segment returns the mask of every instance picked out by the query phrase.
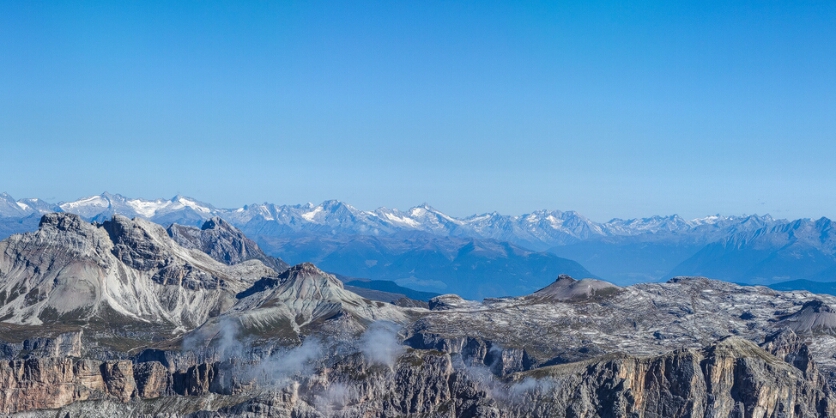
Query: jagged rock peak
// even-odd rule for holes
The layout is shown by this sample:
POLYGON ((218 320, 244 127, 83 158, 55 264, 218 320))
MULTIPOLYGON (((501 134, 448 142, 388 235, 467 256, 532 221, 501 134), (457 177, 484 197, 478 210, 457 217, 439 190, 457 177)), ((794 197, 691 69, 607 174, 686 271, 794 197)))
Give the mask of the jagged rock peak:
POLYGON ((167 240, 167 234, 162 226, 147 220, 139 217, 131 218, 118 214, 114 214, 110 220, 104 221, 101 225, 109 234, 116 244, 117 240, 134 239, 138 238, 137 234, 140 234, 148 239, 158 239, 167 240))
POLYGON ((83 252, 82 248, 86 248, 90 250, 97 247, 109 247, 109 240, 106 234, 95 225, 74 214, 64 213, 49 213, 43 215, 39 223, 39 228, 36 232, 23 234, 20 239, 28 240, 33 239, 44 243, 65 245, 71 248, 75 248, 83 252), (28 235, 28 239, 23 237, 28 235))
POLYGON ((576 280, 568 275, 560 274, 555 282, 546 287, 541 289, 529 296, 533 298, 561 301, 582 300, 586 299, 599 298, 613 295, 621 291, 621 288, 608 282, 595 279, 588 279, 576 280))
POLYGON ((201 227, 201 230, 218 229, 228 230, 237 232, 237 229, 223 219, 219 217, 215 216, 205 221, 201 227))
POLYGON ((575 279, 569 275, 565 274, 560 274, 556 280, 554 281, 558 282, 563 281, 575 282, 577 280, 575 279))
POLYGON ((165 266, 168 255, 164 248, 162 237, 168 238, 162 227, 140 218, 131 219, 117 214, 108 221, 103 222, 102 226, 107 232, 114 245, 113 254, 122 261, 133 268, 144 271, 165 266))
POLYGON ((49 213, 42 216, 39 225, 39 229, 56 229, 60 231, 81 230, 86 226, 89 228, 93 227, 90 223, 85 221, 78 215, 70 213, 49 213))
POLYGON ((176 224, 170 225, 166 230, 169 236, 181 246, 199 250, 216 260, 228 265, 232 265, 254 259, 258 260, 277 272, 282 272, 290 266, 279 258, 269 256, 263 252, 255 242, 245 236, 243 232, 219 217, 212 217, 203 223, 201 228, 176 224))
POLYGON ((784 361, 794 366, 798 369, 804 372, 806 376, 810 377, 813 373, 817 373, 817 368, 811 356, 808 345, 794 332, 789 328, 783 328, 766 337, 764 343, 760 345, 764 350, 774 355, 784 361))
POLYGON ((783 357, 783 353, 790 351, 793 351, 803 343, 796 333, 789 328, 782 328, 765 337, 764 342, 761 346, 763 349, 779 357, 783 357))

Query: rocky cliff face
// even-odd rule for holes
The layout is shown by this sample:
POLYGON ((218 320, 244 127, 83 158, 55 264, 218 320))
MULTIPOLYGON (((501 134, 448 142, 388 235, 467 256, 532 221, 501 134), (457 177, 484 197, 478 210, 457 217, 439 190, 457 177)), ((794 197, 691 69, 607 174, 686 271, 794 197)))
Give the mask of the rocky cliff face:
POLYGON ((0 379, 3 389, 0 399, 0 412, 8 413, 38 409, 54 409, 77 401, 109 399, 120 402, 127 402, 134 396, 136 389, 133 366, 130 361, 121 361, 101 363, 93 360, 74 360, 70 358, 34 358, 26 360, 16 360, 8 362, 0 362, 0 379))
MULTIPOLYGON (((75 332, 69 332, 57 335, 53 337, 34 336, 23 340, 17 343, 12 343, 6 342, 0 343, 0 358, 5 359, 11 359, 20 358, 22 353, 26 356, 38 358, 51 357, 81 357, 85 354, 83 338, 83 329, 75 332)), ((8 329, 1 329, 4 335, 9 335, 8 329)))
POLYGON ((309 376, 257 388, 243 379, 234 382, 223 372, 235 367, 229 363, 200 364, 181 371, 170 372, 158 362, 144 363, 114 362, 94 364, 88 361, 34 360, 13 363, 0 369, 5 387, 2 409, 5 413, 42 408, 59 408, 58 416, 107 416, 115 411, 128 415, 168 416, 315 417, 399 416, 428 417, 572 417, 597 416, 654 417, 828 417, 836 413, 832 396, 825 385, 805 377, 805 373, 746 340, 733 336, 701 349, 679 350, 656 357, 608 356, 590 361, 542 368, 514 374, 502 380, 478 367, 464 366, 459 357, 431 350, 415 350, 404 353, 392 367, 375 363, 358 353, 320 364, 309 376), (196 412, 205 406, 214 412, 196 412), (79 400, 92 400, 96 402, 72 403, 79 400))
POLYGON ((525 373, 514 377, 523 385, 525 380, 540 375, 540 383, 527 385, 533 389, 525 392, 512 406, 512 416, 625 416, 648 417, 766 417, 793 416, 831 416, 836 412, 830 392, 816 381, 806 379, 803 372, 760 349, 751 342, 735 337, 731 337, 699 350, 678 350, 662 356, 647 358, 620 356, 604 361, 586 362, 549 367, 534 373, 525 373), (546 385, 544 375, 553 378, 551 385, 546 385))

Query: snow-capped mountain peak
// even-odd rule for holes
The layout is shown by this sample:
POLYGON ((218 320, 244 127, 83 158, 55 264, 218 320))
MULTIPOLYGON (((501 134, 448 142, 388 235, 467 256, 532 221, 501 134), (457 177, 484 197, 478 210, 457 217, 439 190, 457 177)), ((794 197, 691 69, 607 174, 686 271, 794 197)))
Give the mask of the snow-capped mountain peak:
MULTIPOLYGON (((138 199, 105 192, 99 195, 62 203, 57 210, 75 213, 88 219, 103 220, 117 214, 129 217, 141 217, 163 224, 175 223, 198 226, 211 217, 221 217, 247 233, 255 235, 269 234, 279 236, 303 234, 354 235, 385 235, 405 231, 415 231, 444 236, 455 236, 504 241, 539 250, 583 240, 611 237, 678 235, 687 233, 698 237, 704 235, 714 237, 722 233, 754 230, 775 223, 770 216, 725 216, 715 215, 688 221, 677 215, 629 219, 616 218, 602 223, 593 221, 574 211, 538 210, 527 214, 512 216, 492 212, 460 218, 448 215, 426 203, 405 210, 382 208, 366 212, 339 200, 328 200, 319 204, 279 205, 269 203, 251 204, 232 209, 221 209, 195 199, 179 195, 169 199, 138 199)), ((50 207, 48 203, 31 199, 16 201, 5 193, 0 198, 0 216, 22 216, 37 212, 43 213, 50 207)))
POLYGON ((113 194, 106 192, 96 196, 92 196, 69 202, 64 202, 58 205, 63 211, 75 213, 87 218, 96 219, 118 214, 129 217, 138 217, 150 219, 154 219, 164 215, 183 210, 187 208, 207 218, 213 214, 214 207, 191 198, 178 195, 170 199, 156 199, 152 200, 135 198, 128 198, 119 194, 113 194))
POLYGON ((30 216, 34 214, 41 214, 59 211, 61 209, 42 200, 34 198, 28 198, 16 200, 6 192, 0 193, 0 218, 5 217, 23 217, 30 216))

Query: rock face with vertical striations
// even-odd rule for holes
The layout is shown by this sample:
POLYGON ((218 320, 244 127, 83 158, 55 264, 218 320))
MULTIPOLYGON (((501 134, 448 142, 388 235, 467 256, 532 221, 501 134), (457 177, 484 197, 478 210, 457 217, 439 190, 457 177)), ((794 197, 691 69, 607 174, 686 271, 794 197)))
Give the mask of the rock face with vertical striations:
POLYGON ((107 399, 119 402, 129 402, 136 394, 136 385, 132 363, 128 361, 99 362, 91 360, 74 360, 70 358, 34 358, 26 360, 18 360, 0 363, 0 381, 4 385, 0 398, 0 413, 10 413, 21 411, 58 408, 76 401, 97 400, 107 399))
MULTIPOLYGON (((43 216, 38 232, 15 235, 0 243, 0 317, 3 323, 19 327, 44 326, 41 332, 64 331, 68 328, 79 329, 94 323, 94 329, 117 329, 124 331, 134 327, 138 333, 194 327, 227 309, 236 301, 235 295, 249 287, 259 278, 277 274, 257 260, 230 266, 217 262, 202 252, 185 248, 172 241, 162 227, 141 219, 131 220, 117 215, 102 224, 91 224, 72 214, 52 213, 43 216)), ((97 333, 89 332, 85 336, 96 337, 97 333)))
POLYGON ((818 382, 806 379, 802 372, 761 349, 752 342, 735 337, 729 337, 705 348, 679 350, 660 356, 645 358, 618 356, 601 361, 592 361, 547 367, 537 372, 528 372, 514 376, 516 382, 526 389, 513 392, 521 396, 512 406, 508 416, 628 416, 651 417, 731 417, 832 416, 836 411, 830 391, 818 382))

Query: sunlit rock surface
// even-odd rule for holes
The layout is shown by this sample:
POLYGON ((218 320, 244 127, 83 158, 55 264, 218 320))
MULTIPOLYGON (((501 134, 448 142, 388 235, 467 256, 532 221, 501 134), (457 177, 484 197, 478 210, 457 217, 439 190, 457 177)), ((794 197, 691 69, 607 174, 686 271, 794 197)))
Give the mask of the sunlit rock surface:
POLYGON ((448 294, 432 299, 427 310, 368 300, 345 289, 339 280, 308 263, 277 272, 256 259, 230 265, 217 261, 204 252, 178 244, 164 229, 149 222, 116 216, 102 224, 85 222, 73 214, 44 215, 39 231, 0 241, 0 393, 0 414, 24 417, 360 417, 835 417, 836 351, 834 309, 836 298, 804 292, 778 292, 762 287, 745 287, 704 278, 681 277, 662 283, 618 287, 598 280, 559 277, 553 284, 528 296, 470 301, 448 294))

